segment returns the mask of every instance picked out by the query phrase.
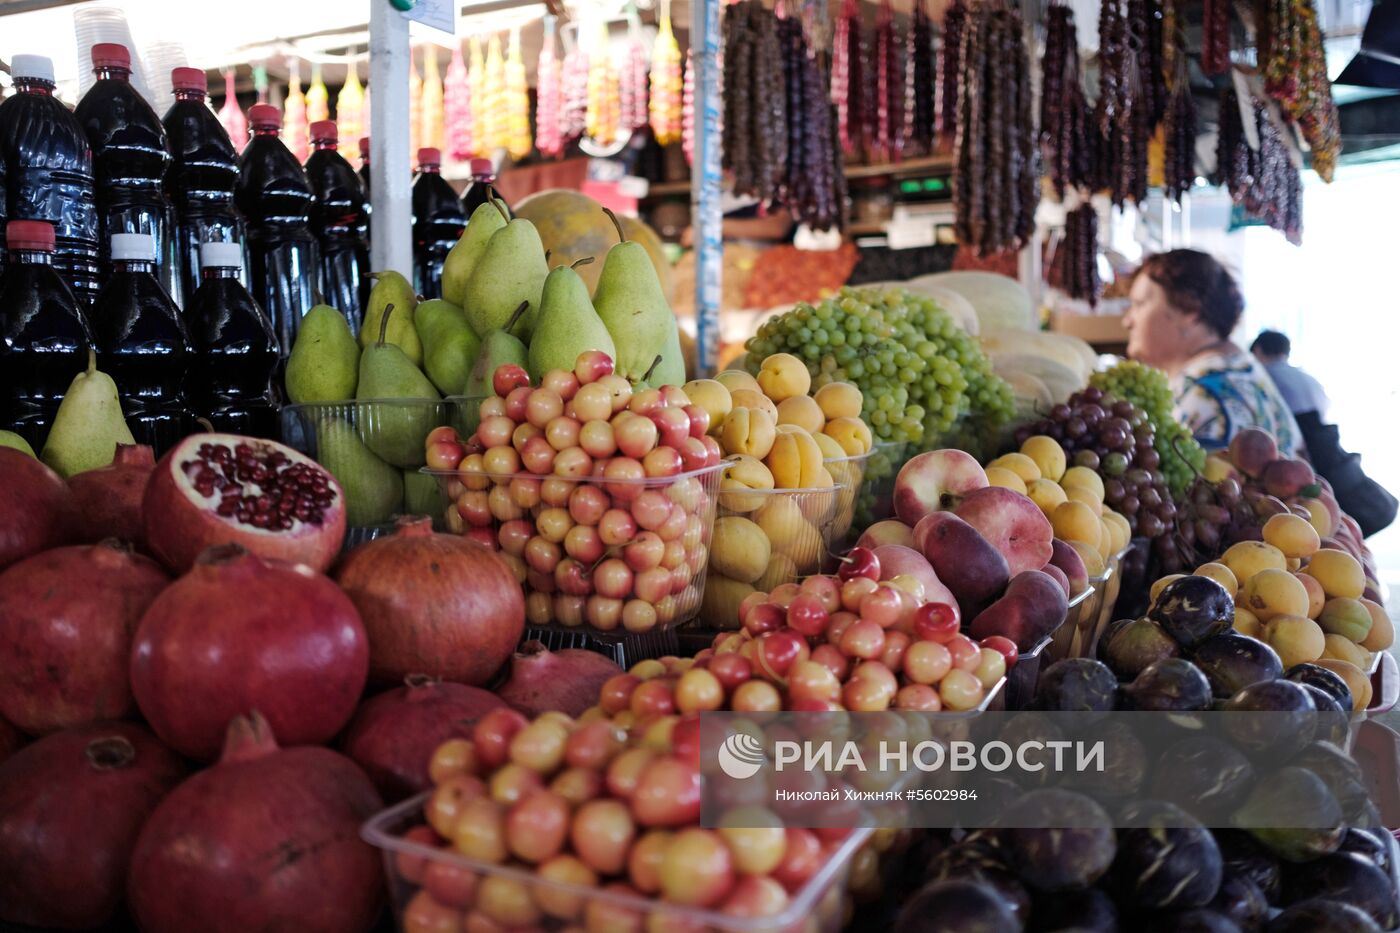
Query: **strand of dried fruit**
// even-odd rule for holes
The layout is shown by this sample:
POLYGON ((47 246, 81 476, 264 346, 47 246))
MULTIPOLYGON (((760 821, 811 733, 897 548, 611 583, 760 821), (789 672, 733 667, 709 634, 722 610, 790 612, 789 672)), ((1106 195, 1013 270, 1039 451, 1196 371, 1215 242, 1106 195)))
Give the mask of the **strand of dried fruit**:
POLYGON ((849 147, 850 39, 851 18, 846 14, 851 0, 847 0, 843 5, 842 13, 835 18, 833 26, 830 77, 830 100, 836 108, 840 140, 844 150, 849 147))
POLYGON ((1008 14, 1003 10, 990 10, 989 15, 985 58, 986 106, 985 112, 988 167, 985 176, 985 213, 986 221, 978 248, 981 253, 986 254, 996 251, 997 244, 1004 242, 1009 210, 1006 185, 1010 175, 1010 148, 1007 144, 1007 132, 1012 126, 1012 116, 1008 109, 1008 83, 1012 78, 1008 68, 1000 67, 1006 50, 1005 21, 1008 14))
POLYGON ((726 131, 723 135, 723 166, 733 173, 735 194, 750 193, 755 188, 754 162, 751 149, 753 141, 753 105, 751 94, 753 86, 752 39, 748 24, 749 3, 741 2, 729 6, 724 12, 724 99, 726 131))
POLYGON ((984 117, 985 89, 983 80, 988 18, 985 8, 977 7, 967 11, 960 29, 961 39, 958 56, 959 73, 953 85, 958 89, 956 123, 956 160, 952 186, 955 205, 955 228, 959 241, 978 251, 983 240, 986 157, 984 117))
POLYGON ((1086 203, 1067 213, 1064 232, 1056 262, 1059 287, 1070 297, 1096 304, 1103 288, 1097 272, 1097 213, 1090 204, 1086 203))
POLYGON ((681 134, 681 77, 679 48, 672 27, 669 2, 663 4, 656 38, 653 45, 648 106, 649 120, 654 136, 660 145, 668 145, 676 141, 681 134))
POLYGON ((1068 83, 1077 71, 1077 43, 1072 8, 1056 3, 1047 10, 1045 48, 1042 60, 1041 108, 1040 121, 1040 144, 1047 171, 1058 198, 1063 198, 1069 175, 1070 150, 1075 141, 1065 135, 1065 124, 1069 117, 1068 83))
POLYGON ((959 82, 962 71, 960 59, 963 34, 967 13, 963 0, 954 0, 946 9, 943 25, 942 50, 936 100, 938 117, 937 132, 943 134, 956 131, 960 95, 959 82))
POLYGON ((564 148, 560 125, 560 117, 562 106, 562 87, 560 81, 560 62, 556 53, 556 37, 553 17, 547 17, 543 44, 537 67, 536 126, 536 147, 544 156, 559 156, 564 148))
POLYGON ((1280 102, 1285 112, 1297 123, 1312 153, 1312 166, 1322 179, 1330 182, 1341 147, 1339 119, 1327 74, 1324 48, 1316 8, 1312 0, 1279 0, 1267 6, 1266 22, 1260 28, 1260 59, 1266 92, 1280 102))
POLYGON ((625 60, 619 80, 620 106, 620 126, 624 133, 628 133, 646 125, 648 121, 648 63, 639 38, 633 35, 628 42, 625 60))
POLYGON ((1207 76, 1219 76, 1227 73, 1230 65, 1229 0, 1203 0, 1201 51, 1201 68, 1207 76))
POLYGON ((861 22, 858 0, 844 0, 838 31, 844 41, 843 54, 845 65, 845 77, 844 112, 841 116, 841 140, 843 151, 847 156, 858 156, 865 151, 868 140, 867 131, 869 102, 867 85, 871 70, 866 60, 864 31, 861 22))
POLYGON ((747 0, 752 6, 751 15, 756 34, 754 98, 760 105, 758 112, 760 123, 757 130, 761 144, 758 148, 760 196, 764 201, 773 201, 785 175, 788 156, 786 89, 781 42, 778 32, 778 19, 775 13, 762 5, 761 0, 747 0))
POLYGON ((1165 120, 1164 135, 1164 186, 1168 197, 1180 202, 1182 195, 1193 187, 1195 176, 1195 144, 1197 132, 1197 121, 1194 101, 1191 91, 1184 49, 1178 49, 1174 59, 1178 64, 1175 78, 1172 84, 1165 120))
POLYGON ((508 60, 505 65, 505 83, 503 96, 505 106, 508 148, 511 158, 518 161, 529 155, 533 145, 530 127, 530 109, 526 71, 521 52, 520 31, 516 29, 511 32, 508 60))
POLYGON ((586 117, 588 101, 588 85, 589 67, 588 56, 578 43, 567 53, 563 61, 561 82, 563 102, 559 120, 562 141, 566 143, 582 136, 586 128, 586 117))
POLYGON ((1016 125, 1014 129, 1015 159, 1014 215, 1015 221, 1012 232, 1017 243, 1028 243, 1035 232, 1035 216, 1040 194, 1040 184, 1033 116, 1032 62, 1026 46, 1021 16, 1017 13, 1013 18, 1010 35, 1012 59, 1015 63, 1016 125))
POLYGON ((778 24, 779 41, 781 46, 787 110, 787 161, 782 186, 784 199, 795 212, 807 193, 804 189, 804 178, 807 172, 805 136, 808 129, 803 118, 805 111, 805 67, 806 45, 800 20, 790 14, 780 18, 778 24))
POLYGON ((933 39, 932 25, 925 8, 924 0, 915 0, 911 25, 906 35, 905 48, 905 82, 903 123, 906 148, 913 152, 924 153, 931 152, 934 147, 937 121, 935 106, 937 63, 933 39))
POLYGON ((684 64, 682 102, 682 148, 687 165, 693 165, 695 120, 694 91, 694 79, 692 49, 687 49, 684 64))

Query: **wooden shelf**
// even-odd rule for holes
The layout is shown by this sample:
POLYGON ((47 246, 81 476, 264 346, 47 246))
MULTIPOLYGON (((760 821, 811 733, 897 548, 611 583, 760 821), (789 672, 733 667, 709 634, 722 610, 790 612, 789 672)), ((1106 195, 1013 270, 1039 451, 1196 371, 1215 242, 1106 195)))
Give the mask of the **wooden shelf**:
POLYGON ((858 179, 930 171, 940 171, 951 170, 953 166, 952 156, 945 154, 934 154, 936 155, 913 158, 896 163, 884 163, 869 165, 846 165, 845 172, 847 179, 858 179))
POLYGON ((691 181, 687 179, 680 181, 651 183, 649 187, 647 197, 656 197, 677 194, 688 194, 691 189, 691 181))

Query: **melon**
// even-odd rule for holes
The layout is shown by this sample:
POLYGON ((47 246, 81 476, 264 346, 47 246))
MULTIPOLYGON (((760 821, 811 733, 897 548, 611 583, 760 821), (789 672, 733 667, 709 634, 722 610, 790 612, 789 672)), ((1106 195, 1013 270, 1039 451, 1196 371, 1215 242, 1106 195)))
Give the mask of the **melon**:
POLYGON ((983 332, 996 328, 1030 330, 1037 326, 1029 293, 1015 279, 989 272, 966 270, 945 272, 923 277, 922 281, 957 292, 967 299, 975 310, 983 332))

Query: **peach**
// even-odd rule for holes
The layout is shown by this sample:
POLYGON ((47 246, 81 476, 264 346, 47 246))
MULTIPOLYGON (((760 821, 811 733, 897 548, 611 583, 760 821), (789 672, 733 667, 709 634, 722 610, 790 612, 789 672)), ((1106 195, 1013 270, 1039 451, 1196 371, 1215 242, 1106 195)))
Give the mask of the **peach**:
POLYGON ((1343 597, 1328 599, 1316 620, 1325 633, 1343 636, 1358 645, 1364 643, 1370 632, 1373 622, 1372 614, 1360 600, 1343 597))
POLYGON ((1236 593, 1240 588, 1238 581, 1231 570, 1223 564, 1216 562, 1209 562, 1197 568, 1195 574, 1213 579, 1220 583, 1230 593, 1236 593))
POLYGON ((1051 541, 1054 536, 1051 524, 1035 503, 1026 496, 1010 490, 994 487, 982 487, 967 494, 953 511, 978 530, 984 538, 1006 557, 1012 578, 1022 572, 1037 570, 1051 559, 1052 553, 1051 541))
POLYGON ((1006 469, 1018 475, 1025 484, 1043 477, 1040 468, 1033 459, 1023 453, 1008 453, 995 459, 988 464, 988 468, 995 467, 1006 469))
POLYGON ((813 434, 820 432, 825 424, 826 418, 816 401, 810 397, 804 395, 790 397, 779 402, 777 408, 778 415, 777 420, 778 425, 795 425, 813 434))
POLYGON ((860 417, 863 406, 863 396, 860 389, 852 384, 835 380, 818 388, 812 396, 828 421, 843 417, 860 417))
POLYGON ((1059 505, 1050 517, 1055 536, 1068 541, 1080 541, 1098 548, 1102 537, 1102 529, 1097 512, 1084 503, 1076 501, 1068 501, 1059 505))
POLYGON ((1320 536, 1310 521, 1295 514, 1279 514, 1271 517, 1265 522, 1262 531, 1264 541, 1278 548, 1289 558, 1301 558, 1310 556, 1320 547, 1320 536))
POLYGON ((1233 545, 1225 551, 1219 561, 1229 568, 1242 585, 1254 574, 1266 569, 1286 570, 1286 558, 1282 552, 1273 546, 1261 541, 1243 541, 1233 545))
POLYGON ((1007 468, 994 466, 988 466, 985 471, 989 485, 1013 490, 1023 494, 1027 492, 1026 484, 1019 475, 1007 468))
POLYGON ((1363 595, 1366 585, 1364 571, 1359 561, 1343 551, 1325 548, 1314 553, 1303 571, 1318 580, 1328 597, 1342 597, 1359 598, 1363 595))
POLYGON ((1327 597, 1320 583, 1313 577, 1300 571, 1294 571, 1294 576, 1303 584, 1309 599, 1308 618, 1317 619, 1327 601, 1327 597))
POLYGON ((1088 573, 1084 563, 1078 552, 1068 543, 1057 538, 1052 541, 1052 556, 1049 564, 1065 574, 1070 588, 1070 596, 1076 594, 1088 586, 1088 573))
POLYGON ((1368 598, 1364 598, 1360 600, 1372 617, 1372 625, 1366 637, 1361 643, 1363 647, 1370 651, 1383 651, 1388 649, 1392 646, 1394 639, 1394 627, 1393 622, 1380 604, 1368 598))
POLYGON ((988 485, 985 471, 973 456, 963 451, 954 449, 940 449, 919 454, 907 461, 896 476, 893 495, 895 512, 899 519, 912 527, 927 514, 952 508, 965 496, 988 485))
POLYGON ((1250 577, 1243 585, 1241 602, 1265 625, 1277 616, 1288 615, 1308 618, 1309 598, 1306 588, 1299 580, 1286 570, 1266 569, 1250 577))
POLYGON ((1067 463, 1064 451, 1058 441, 1046 435, 1037 435, 1027 439, 1019 451, 1035 462, 1042 477, 1057 484, 1066 471, 1067 463))
POLYGON ((710 548, 710 564, 713 569, 730 578, 744 582, 751 583, 759 578, 767 567, 771 550, 770 539, 755 522, 740 516, 727 516, 716 519, 712 533, 710 548))
POLYGON ((916 546, 914 533, 910 526, 892 518, 875 523, 866 529, 856 542, 856 546, 872 550, 882 544, 899 544, 907 546, 916 546))
POLYGON ((710 434, 717 433, 724 420, 733 408, 733 402, 729 391, 722 383, 712 379, 697 379, 686 383, 682 388, 693 404, 697 405, 709 414, 710 434))
POLYGON ((720 484, 720 503, 723 508, 736 512, 751 512, 761 507, 769 496, 763 495, 744 494, 741 490, 770 490, 774 488, 774 478, 767 466, 756 458, 746 455, 737 455, 731 459, 731 465, 725 472, 720 484))
POLYGON ((875 549, 875 555, 880 564, 882 581, 891 581, 899 577, 911 577, 922 586, 922 602, 940 602, 957 608, 956 596, 937 574, 934 568, 924 555, 914 548, 897 545, 884 545, 875 549))
POLYGON ((727 454, 745 454, 761 459, 767 456, 773 445, 776 434, 775 419, 769 412, 760 408, 736 407, 726 416, 720 431, 720 441, 727 454))
POLYGON ((1072 596, 1071 586, 1067 575, 1059 568, 1052 564, 1045 564, 1039 571, 1049 576, 1059 584, 1064 592, 1067 598, 1072 596))
POLYGON ((715 377, 715 381, 719 382, 732 393, 737 390, 746 389, 761 394, 762 390, 759 384, 753 376, 742 370, 729 369, 719 372, 715 377))
POLYGON ((1029 649, 1064 623, 1068 609, 1067 596, 1058 582, 1048 575, 1037 570, 1029 570, 1013 576, 1003 596, 976 616, 968 630, 972 638, 980 639, 998 635, 1011 639, 1022 652, 1029 649))
POLYGON ((1102 502, 1105 490, 1102 480, 1096 472, 1085 467, 1075 466, 1067 469, 1059 482, 1067 491, 1072 488, 1078 486, 1093 490, 1096 494, 1098 501, 1102 502))
POLYGON ((1228 448, 1229 459, 1235 468, 1251 477, 1258 477, 1267 465, 1278 457, 1277 443, 1272 436, 1266 432, 1255 428, 1244 428, 1233 437, 1228 448))
POLYGON ((841 417, 830 420, 822 430, 838 442, 848 456, 858 456, 868 452, 873 445, 873 437, 869 428, 860 417, 841 417))
POLYGON ((762 392, 776 403, 797 396, 807 396, 811 387, 811 376, 805 363, 796 356, 786 353, 777 353, 769 356, 763 360, 756 378, 762 392))
POLYGON ((1259 479, 1268 494, 1283 500, 1298 495, 1307 487, 1315 485, 1316 477, 1310 465, 1303 460, 1276 459, 1265 466, 1259 479))
POLYGON ((1049 517, 1058 505, 1069 500, 1065 491, 1059 484, 1048 479, 1038 479, 1026 484, 1026 493, 1040 508, 1049 517))
POLYGON ((776 424, 777 418, 777 408, 775 403, 762 393, 747 389, 739 389, 731 392, 731 397, 735 409, 744 408, 760 409, 766 412, 776 424))
POLYGON ((924 556, 940 579, 952 593, 965 614, 970 616, 1002 593, 1010 577, 1009 566, 1005 557, 970 524, 952 512, 932 512, 919 521, 914 530, 914 545, 924 556))

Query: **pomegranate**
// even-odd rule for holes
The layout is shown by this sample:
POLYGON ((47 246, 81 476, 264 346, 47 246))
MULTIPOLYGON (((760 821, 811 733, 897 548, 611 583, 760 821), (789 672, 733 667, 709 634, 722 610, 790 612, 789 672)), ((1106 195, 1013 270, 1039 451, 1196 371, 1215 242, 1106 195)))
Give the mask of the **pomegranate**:
POLYGON ((470 738, 476 719, 492 709, 506 706, 498 696, 479 688, 441 681, 421 675, 410 675, 403 686, 382 693, 362 703, 341 741, 341 750, 364 769, 386 800, 393 803, 431 787, 428 762, 439 745, 451 737, 470 738))
POLYGON ((180 781, 183 769, 179 759, 143 728, 131 723, 98 723, 44 737, 0 763, 0 921, 81 930, 107 923, 121 899, 131 851, 143 824, 163 796, 180 781))
POLYGON ((576 717, 599 702, 600 690, 605 682, 624 672, 616 663, 600 654, 586 649, 567 649, 551 652, 540 641, 528 641, 512 656, 508 680, 495 692, 509 705, 530 717, 555 709, 576 717))
POLYGON ((117 444, 112 464, 105 467, 87 471, 69 477, 68 481, 82 518, 82 531, 85 541, 96 542, 111 537, 141 545, 144 541, 142 521, 142 501, 149 478, 155 466, 154 452, 149 446, 117 444))
POLYGON ((378 916, 383 888, 380 856, 358 836, 361 823, 383 806, 372 784, 356 765, 339 753, 320 747, 279 748, 267 721, 255 712, 250 718, 236 717, 230 724, 220 763, 192 776, 164 799, 144 826, 132 854, 127 891, 131 910, 145 933, 204 931, 296 930, 302 933, 355 933, 369 929, 378 916))
POLYGON ((5 517, 0 523, 0 569, 38 552, 77 540, 77 508, 72 492, 57 473, 35 458, 12 448, 0 446, 0 514, 5 517))
POLYGON ((148 607, 137 630, 130 661, 131 688, 139 708, 157 734, 178 752, 205 761, 218 756, 224 732, 231 718, 259 710, 290 745, 327 743, 349 721, 366 682, 369 646, 359 615, 350 600, 327 578, 305 566, 264 560, 234 544, 209 549, 189 573, 172 584, 148 607))
POLYGON ((361 545, 345 557, 335 577, 357 607, 369 634, 371 679, 383 683, 401 683, 406 676, 416 673, 477 686, 486 684, 508 658, 522 635, 525 620, 523 590, 509 566, 491 550, 455 535, 433 533, 429 518, 409 517, 400 519, 395 533, 361 545))
POLYGON ((142 509, 146 541, 155 556, 180 573, 189 569, 202 551, 211 546, 233 542, 264 558, 303 563, 322 573, 331 565, 343 543, 346 522, 344 494, 334 477, 312 459, 276 442, 223 434, 203 433, 190 436, 171 449, 157 464, 145 492, 142 509))
POLYGON ((125 718, 135 711, 127 675, 133 634, 145 610, 171 580, 157 562, 132 553, 126 545, 110 539, 100 544, 57 548, 23 560, 0 573, 0 714, 28 733, 42 734, 99 720, 125 718))

